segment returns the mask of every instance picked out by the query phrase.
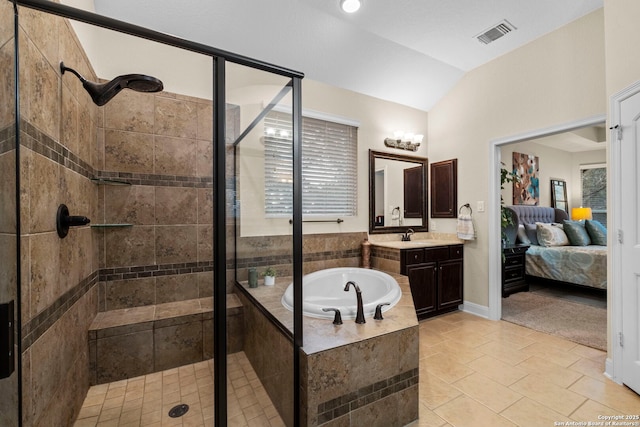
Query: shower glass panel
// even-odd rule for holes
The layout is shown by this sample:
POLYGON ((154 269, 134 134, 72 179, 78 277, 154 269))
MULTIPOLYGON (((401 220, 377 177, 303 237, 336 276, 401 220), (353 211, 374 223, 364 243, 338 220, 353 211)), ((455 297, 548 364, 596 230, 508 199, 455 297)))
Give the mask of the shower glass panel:
POLYGON ((233 303, 228 306, 229 343, 235 347, 229 349, 229 420, 247 422, 255 416, 276 425, 281 422, 288 426, 294 426, 294 406, 293 313, 284 308, 280 301, 286 287, 293 281, 293 228, 290 221, 293 217, 293 132, 291 79, 229 63, 226 73, 228 166, 229 182, 228 260, 234 268, 228 275, 232 300, 241 303, 244 322, 235 327, 233 303))
POLYGON ((22 296, 23 306, 15 311, 21 330, 20 365, 9 379, 0 379, 0 425, 19 425, 22 410, 22 425, 89 423, 107 421, 112 424, 174 422, 168 418, 183 418, 184 424, 213 425, 215 416, 227 413, 227 421, 270 421, 294 426, 295 378, 291 312, 279 322, 265 322, 246 288, 249 269, 255 267, 260 290, 267 289, 261 274, 271 266, 277 273, 275 289, 287 285, 302 265, 292 266, 296 244, 301 252, 301 222, 288 223, 292 214, 265 215, 265 168, 275 165, 284 208, 291 206, 294 174, 280 171, 282 162, 290 168, 293 160, 292 90, 300 91, 301 74, 89 13, 81 13, 61 3, 38 0, 19 1, 20 27, 19 50, 13 48, 12 4, 0 2, 0 78, 2 99, 13 99, 12 53, 19 52, 20 88, 20 151, 13 133, 17 114, 8 103, 0 106, 0 164, 2 172, 0 303, 22 296), (214 297, 221 263, 225 261, 227 313, 215 317, 226 319, 228 382, 214 377, 214 297), (103 98, 94 86, 89 92, 79 76, 98 85, 128 73, 154 77, 163 83, 163 92, 147 93, 124 89, 103 98), (215 105, 214 92, 226 99, 225 141, 218 141, 226 151, 226 191, 217 191, 215 105), (90 223, 72 227, 63 239, 56 231, 55 212, 64 202, 71 215, 89 217, 90 223), (226 207, 225 254, 216 258, 218 213, 216 206, 226 207), (278 144, 266 143, 267 120, 279 125, 278 144), (227 64, 225 88, 213 88, 219 64, 227 64), (233 63, 229 60, 297 77, 293 80, 233 63), (221 383, 228 392, 220 402, 213 393, 221 383), (22 223, 17 220, 16 197, 20 192, 22 223), (19 155, 20 172, 11 162, 19 155))
POLYGON ((20 417, 19 380, 19 362, 16 356, 19 352, 18 342, 19 338, 17 323, 20 312, 20 301, 18 295, 19 282, 17 244, 18 224, 16 208, 17 176, 16 160, 17 156, 16 142, 15 79, 15 55, 14 14, 13 5, 9 2, 0 2, 0 181, 0 392, 0 425, 10 427, 18 426, 20 417))
POLYGON ((213 253, 212 64, 211 57, 22 7, 20 11, 21 114, 25 123, 21 149, 24 208, 22 238, 28 249, 23 266, 30 303, 23 311, 24 411, 24 425, 72 425, 75 418, 89 424, 95 419, 118 418, 120 426, 129 422, 144 424, 182 417, 197 425, 213 425, 213 253), (164 83, 164 91, 151 93, 122 89, 102 106, 98 106, 73 72, 61 73, 61 61, 91 82, 109 81, 117 76, 137 73, 155 77, 164 83), (55 213, 60 203, 67 205, 71 215, 88 216, 90 224, 71 228, 64 239, 56 234, 55 213), (107 404, 116 394, 121 396, 117 406, 107 404))

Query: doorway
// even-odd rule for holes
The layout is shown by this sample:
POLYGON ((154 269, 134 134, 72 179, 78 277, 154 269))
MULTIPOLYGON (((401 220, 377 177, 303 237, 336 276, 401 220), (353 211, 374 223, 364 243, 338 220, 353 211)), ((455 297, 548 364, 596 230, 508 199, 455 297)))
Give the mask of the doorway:
MULTIPOLYGON (((592 117, 547 128, 498 139, 491 142, 491 152, 490 170, 495 171, 490 177, 490 187, 496 190, 489 192, 489 205, 488 209, 489 219, 489 235, 500 236, 500 196, 500 189, 499 173, 502 160, 502 148, 507 145, 555 135, 590 126, 602 125, 605 121, 605 115, 598 115, 592 117)), ((489 244, 489 319, 498 320, 502 318, 502 295, 501 282, 502 252, 500 239, 490 239, 489 244)))

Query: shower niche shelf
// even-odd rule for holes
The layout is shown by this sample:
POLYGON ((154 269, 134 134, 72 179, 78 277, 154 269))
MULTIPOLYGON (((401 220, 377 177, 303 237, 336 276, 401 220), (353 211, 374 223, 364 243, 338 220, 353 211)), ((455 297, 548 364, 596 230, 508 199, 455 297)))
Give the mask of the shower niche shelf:
POLYGON ((119 224, 93 224, 89 227, 94 228, 116 228, 131 227, 134 225, 132 224, 125 223, 121 223, 119 224))
POLYGON ((116 179, 106 178, 91 178, 90 180, 94 183, 98 185, 102 185, 123 186, 129 186, 133 185, 129 182, 116 179))

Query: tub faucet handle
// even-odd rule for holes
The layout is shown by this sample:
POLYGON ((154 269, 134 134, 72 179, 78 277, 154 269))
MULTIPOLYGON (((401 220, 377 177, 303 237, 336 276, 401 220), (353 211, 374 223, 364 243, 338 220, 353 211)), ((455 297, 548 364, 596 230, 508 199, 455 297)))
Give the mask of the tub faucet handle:
POLYGON ((334 325, 339 325, 343 324, 343 323, 340 310, 336 308, 323 308, 322 311, 326 312, 333 311, 335 312, 335 316, 333 322, 334 325))
POLYGON ((383 320, 382 311, 382 307, 386 305, 390 305, 390 303, 381 303, 376 306, 374 317, 375 320, 383 320))

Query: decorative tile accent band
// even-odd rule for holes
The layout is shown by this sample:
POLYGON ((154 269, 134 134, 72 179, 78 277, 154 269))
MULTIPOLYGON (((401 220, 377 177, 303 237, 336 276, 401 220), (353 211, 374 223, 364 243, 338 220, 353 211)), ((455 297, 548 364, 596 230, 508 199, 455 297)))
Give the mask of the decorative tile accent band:
POLYGON ((104 268, 99 270, 99 281, 110 281, 128 279, 132 279, 170 275, 185 274, 208 271, 213 271, 213 261, 203 261, 201 262, 180 263, 174 264, 150 265, 110 268, 104 268))
POLYGON ((2 154, 15 149, 15 126, 12 125, 0 130, 0 154, 2 154))
MULTIPOLYGON (((269 256, 245 258, 238 258, 236 261, 236 268, 257 267, 275 265, 292 264, 292 255, 275 255, 273 256, 269 256)), ((349 249, 341 251, 330 251, 310 253, 305 253, 303 256, 303 262, 321 261, 348 258, 359 258, 361 255, 361 248, 356 249, 349 249)), ((233 268, 233 260, 228 260, 227 262, 228 268, 233 268)))
POLYGON ((96 170, 65 147, 48 136, 26 121, 20 120, 21 131, 30 138, 21 138, 21 144, 55 162, 66 167, 87 178, 107 178, 116 179, 127 182, 133 185, 190 187, 212 188, 213 177, 202 177, 150 174, 141 174, 121 172, 103 171, 96 170))
POLYGON ((395 261, 400 261, 400 251, 396 250, 379 247, 373 246, 371 252, 371 256, 395 261))
POLYGON ((358 390, 333 399, 318 405, 318 425, 325 423, 364 406, 375 402, 390 395, 411 387, 418 384, 419 380, 419 369, 416 368, 405 372, 370 385, 363 387, 358 390))
POLYGON ((33 151, 88 178, 94 174, 94 168, 81 159, 75 154, 71 152, 65 147, 48 136, 39 130, 35 126, 24 120, 20 120, 20 131, 30 137, 28 138, 21 138, 20 143, 33 151))
POLYGON ((97 284, 98 272, 96 271, 85 278, 55 301, 55 303, 48 307, 29 321, 22 325, 21 335, 22 337, 22 352, 26 351, 32 344, 58 320, 59 320, 66 311, 89 291, 93 286, 97 284))

